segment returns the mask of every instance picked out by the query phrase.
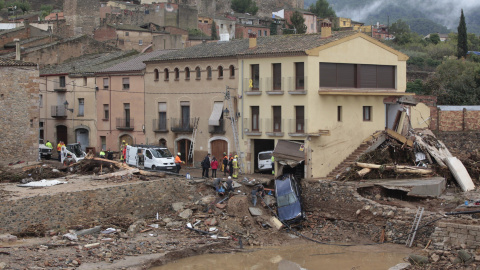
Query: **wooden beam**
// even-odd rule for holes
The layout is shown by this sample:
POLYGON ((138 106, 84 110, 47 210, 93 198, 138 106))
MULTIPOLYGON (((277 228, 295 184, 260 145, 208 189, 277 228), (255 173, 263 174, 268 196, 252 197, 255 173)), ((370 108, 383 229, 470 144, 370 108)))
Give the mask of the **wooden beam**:
POLYGON ((413 147, 413 141, 409 139, 408 139, 404 136, 390 129, 387 129, 386 131, 388 135, 397 140, 410 147, 413 147))

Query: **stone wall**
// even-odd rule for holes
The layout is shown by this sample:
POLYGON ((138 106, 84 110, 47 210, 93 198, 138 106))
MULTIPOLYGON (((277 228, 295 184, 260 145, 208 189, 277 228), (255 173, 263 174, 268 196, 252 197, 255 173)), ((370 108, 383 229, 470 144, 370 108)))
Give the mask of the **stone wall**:
POLYGON ((0 164, 6 164, 19 161, 37 161, 39 153, 38 150, 39 128, 39 72, 35 66, 0 66, 0 126, 2 130, 0 138, 0 164))
POLYGON ((439 222, 434 232, 431 237, 432 239, 432 245, 437 249, 443 249, 448 250, 452 248, 457 248, 461 247, 465 249, 476 249, 480 247, 480 225, 471 225, 451 223, 443 222, 439 222))
POLYGON ((92 34, 96 28, 98 28, 100 24, 100 2, 97 0, 65 0, 63 10, 66 23, 70 28, 70 36, 85 34, 92 34))
POLYGON ((456 156, 460 158, 464 158, 468 157, 468 154, 474 152, 472 151, 477 150, 480 143, 480 132, 472 131, 468 132, 435 132, 436 137, 442 141, 447 147, 452 154, 452 155, 456 156))
POLYGON ((100 224, 108 218, 118 216, 134 218, 154 217, 157 212, 162 213, 170 210, 171 204, 182 198, 188 200, 187 196, 178 194, 196 194, 193 187, 187 187, 185 182, 178 179, 166 179, 141 182, 83 191, 58 193, 53 195, 37 196, 9 201, 0 205, 0 233, 18 233, 31 226, 42 224, 48 229, 62 229, 72 225, 87 224, 100 224))

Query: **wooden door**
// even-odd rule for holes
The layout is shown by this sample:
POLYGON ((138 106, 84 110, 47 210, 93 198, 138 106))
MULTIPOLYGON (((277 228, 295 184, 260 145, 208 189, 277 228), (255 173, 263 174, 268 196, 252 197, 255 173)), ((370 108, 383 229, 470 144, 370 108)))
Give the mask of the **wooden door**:
POLYGON ((212 153, 211 153, 219 162, 220 163, 223 158, 223 154, 224 152, 228 154, 228 145, 227 141, 223 140, 215 140, 211 142, 211 149, 212 153))
POLYGON ((181 153, 181 160, 186 162, 187 164, 191 164, 193 160, 192 159, 188 159, 188 153, 190 146, 191 141, 187 139, 177 140, 177 153, 175 153, 175 157, 178 152, 181 153))
POLYGON ((58 143, 58 142, 62 141, 66 144, 68 144, 67 127, 62 125, 60 125, 56 127, 57 139, 57 145, 58 143))

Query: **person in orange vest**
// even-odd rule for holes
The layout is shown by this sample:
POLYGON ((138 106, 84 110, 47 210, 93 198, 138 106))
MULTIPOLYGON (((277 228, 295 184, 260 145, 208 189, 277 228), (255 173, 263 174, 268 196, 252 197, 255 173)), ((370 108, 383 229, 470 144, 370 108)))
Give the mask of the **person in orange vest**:
POLYGON ((58 145, 57 143, 57 147, 58 159, 60 163, 61 161, 61 150, 62 146, 66 146, 65 145, 63 141, 59 141, 58 145))
POLYGON ((186 163, 182 161, 180 157, 182 155, 180 154, 182 153, 178 152, 176 157, 175 158, 175 164, 177 169, 176 172, 178 174, 181 168, 181 164, 184 163, 182 164, 186 163))
POLYGON ((228 161, 228 157, 226 153, 224 153, 224 156, 222 162, 222 171, 224 172, 224 176, 226 176, 227 172, 227 168, 229 160, 228 161))

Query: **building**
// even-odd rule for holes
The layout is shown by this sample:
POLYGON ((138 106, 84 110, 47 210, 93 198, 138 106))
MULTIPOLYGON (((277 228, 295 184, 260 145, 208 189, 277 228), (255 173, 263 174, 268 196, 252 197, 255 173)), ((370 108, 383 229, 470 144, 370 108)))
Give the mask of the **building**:
POLYGON ((0 164, 4 165, 21 161, 26 162, 36 161, 39 157, 38 147, 41 125, 39 127, 39 110, 42 105, 41 97, 39 94, 39 72, 36 64, 13 60, 0 58, 0 113, 2 116, 0 122, 2 129, 2 135, 0 139, 0 164))
POLYGON ((228 20, 235 21, 235 25, 228 24, 228 31, 230 34, 232 29, 230 27, 234 27, 235 39, 243 39, 248 38, 250 34, 254 34, 258 36, 270 36, 270 30, 269 25, 266 24, 266 21, 258 17, 247 14, 237 13, 232 14, 226 14, 224 19, 228 20))
POLYGON ((91 35, 94 31, 94 30, 100 26, 100 5, 99 1, 95 0, 64 0, 63 10, 64 12, 65 24, 64 26, 66 30, 65 35, 66 37, 70 37, 78 35, 91 35))
POLYGON ((142 62, 172 51, 169 50, 162 50, 136 56, 133 58, 110 67, 99 71, 95 74, 99 89, 96 96, 97 126, 97 134, 98 138, 97 142, 96 149, 100 149, 117 151, 124 139, 129 144, 143 144, 147 143, 145 133, 145 112, 144 108, 145 100, 145 64, 142 62))
MULTIPOLYGON (((317 33, 317 16, 314 14, 310 12, 298 9, 287 9, 283 11, 284 17, 283 17, 285 20, 287 24, 291 24, 291 18, 294 12, 297 11, 301 13, 303 18, 304 18, 304 23, 306 27, 306 34, 317 33)), ((273 15, 278 15, 282 13, 282 11, 277 12, 273 15)))
POLYGON ((136 54, 136 52, 131 52, 118 51, 98 54, 91 54, 72 59, 59 65, 48 66, 42 69, 40 73, 40 92, 42 96, 43 103, 40 112, 40 126, 43 126, 44 139, 56 144, 60 141, 64 141, 66 144, 71 143, 80 142, 84 150, 89 148, 95 151, 98 144, 97 127, 97 103, 96 98, 99 88, 97 88, 100 84, 94 74, 98 71, 102 70, 121 62, 126 58, 136 54))
MULTIPOLYGON (((198 165, 208 152, 218 158, 222 158, 223 152, 235 152, 231 119, 224 116, 223 111, 228 108, 225 96, 227 86, 236 89, 238 84, 239 68, 235 50, 237 42, 231 42, 217 42, 205 43, 174 52, 146 61, 145 88, 145 128, 146 143, 167 146, 172 153, 180 152, 183 160, 190 164, 194 162, 198 165), (194 151, 190 152, 192 142, 194 151)), ((238 117, 235 107, 238 102, 236 90, 231 90, 232 107, 229 114, 238 117)))

